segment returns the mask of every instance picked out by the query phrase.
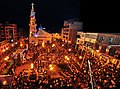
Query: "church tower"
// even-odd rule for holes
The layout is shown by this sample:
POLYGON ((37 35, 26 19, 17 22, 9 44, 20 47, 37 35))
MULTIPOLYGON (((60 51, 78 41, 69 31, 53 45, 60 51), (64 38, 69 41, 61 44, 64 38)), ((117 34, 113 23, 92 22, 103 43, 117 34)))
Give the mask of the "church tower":
POLYGON ((31 6, 32 4, 32 7, 30 15, 30 20, 29 27, 30 25, 29 33, 29 37, 35 36, 33 35, 36 34, 37 29, 36 28, 37 24, 36 23, 35 13, 34 8, 34 4, 32 2, 31 6))

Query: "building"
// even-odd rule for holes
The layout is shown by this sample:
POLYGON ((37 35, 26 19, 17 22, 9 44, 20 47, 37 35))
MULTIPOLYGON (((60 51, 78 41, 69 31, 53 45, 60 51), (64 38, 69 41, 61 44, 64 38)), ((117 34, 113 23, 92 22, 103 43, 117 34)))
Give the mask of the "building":
POLYGON ((12 24, 6 23, 4 24, 0 24, 0 30, 1 36, 0 37, 0 41, 6 40, 12 42, 10 41, 14 42, 18 40, 17 31, 17 25, 16 24, 12 24))
POLYGON ((9 42, 6 40, 2 41, 0 43, 0 59, 2 57, 5 52, 9 49, 9 42))
POLYGON ((51 34, 50 34, 42 29, 41 27, 41 29, 39 28, 37 32, 34 36, 30 37, 30 43, 37 43, 35 44, 43 42, 46 43, 51 43, 52 39, 52 38, 51 34))
POLYGON ((66 20, 68 21, 64 21, 64 25, 61 32, 61 39, 66 42, 71 43, 76 43, 76 41, 77 31, 82 30, 82 27, 83 23, 78 21, 72 20, 66 20))
POLYGON ((5 40, 4 33, 4 28, 3 24, 0 23, 0 33, 1 33, 0 37, 0 41, 1 41, 5 40))
POLYGON ((36 25, 37 27, 36 21, 34 8, 34 4, 32 2, 32 7, 30 16, 30 20, 29 27, 30 25, 29 34, 29 44, 33 43, 37 44, 38 42, 42 42, 46 43, 47 42, 51 42, 52 38, 51 34, 50 34, 44 30, 44 29, 41 24, 38 29, 37 31, 36 25))
POLYGON ((102 52, 104 52, 112 56, 118 51, 119 53, 120 45, 120 33, 99 33, 98 38, 97 36, 96 49, 97 49, 101 51, 102 52))
POLYGON ((29 37, 35 36, 33 35, 36 34, 37 29, 36 28, 37 24, 36 23, 35 13, 34 8, 34 4, 33 3, 31 4, 32 6, 30 17, 30 21, 29 26, 30 27, 29 32, 29 37))
POLYGON ((79 48, 81 48, 81 46, 86 45, 88 48, 88 46, 94 49, 98 50, 103 53, 105 53, 112 56, 116 55, 120 57, 119 54, 120 56, 120 34, 118 33, 94 33, 86 32, 78 31, 77 34, 77 39, 76 43, 79 48))
POLYGON ((56 41, 54 40, 58 39, 61 39, 61 34, 59 33, 50 33, 52 37, 52 40, 56 41))
POLYGON ((84 44, 88 46, 91 46, 93 49, 94 46, 97 41, 98 33, 94 33, 86 32, 85 35, 85 43, 84 44))
POLYGON ((77 33, 77 39, 76 44, 82 44, 87 46, 91 46, 95 45, 95 44, 97 40, 98 33, 94 33, 86 32, 87 33, 79 31, 77 33))
POLYGON ((85 33, 81 31, 78 31, 77 34, 77 39, 76 44, 79 45, 79 44, 83 45, 85 42, 85 33))
POLYGON ((87 33, 80 31, 78 31, 77 34, 77 39, 76 44, 78 47, 79 48, 80 48, 84 45, 88 46, 92 48, 95 48, 95 44, 97 40, 98 33, 94 33, 86 32, 87 33))

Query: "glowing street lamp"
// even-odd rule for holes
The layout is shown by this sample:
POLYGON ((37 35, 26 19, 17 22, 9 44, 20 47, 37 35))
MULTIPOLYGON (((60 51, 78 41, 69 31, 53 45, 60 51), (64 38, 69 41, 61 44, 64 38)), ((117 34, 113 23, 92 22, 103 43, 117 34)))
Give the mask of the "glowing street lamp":
POLYGON ((70 60, 68 57, 67 60, 70 60))
POLYGON ((53 67, 50 67, 50 70, 53 70, 53 67))
POLYGON ((34 45, 37 46, 37 43, 34 45))
POLYGON ((31 69, 35 68, 34 67, 34 64, 32 62, 31 64, 31 69))
POLYGON ((65 55, 65 59, 70 60, 67 55, 66 57, 65 55))
POLYGON ((71 49, 68 49, 68 51, 71 51, 71 49))
POLYGON ((82 59, 82 56, 79 56, 79 59, 82 59))
POLYGON ((44 47, 44 40, 42 43, 42 47, 44 47))
POLYGON ((21 48, 23 45, 24 44, 20 44, 21 48))
POLYGON ((5 52, 5 49, 3 49, 3 52, 5 52))
POLYGON ((52 47, 56 46, 54 45, 56 44, 52 44, 52 47))
POLYGON ((13 39, 11 39, 11 42, 13 42, 13 39))
POLYGON ((109 52, 109 49, 106 49, 106 52, 109 52))
POLYGON ((4 60, 8 60, 9 58, 9 56, 7 56, 7 58, 6 56, 4 60))
POLYGON ((3 59, 6 60, 7 60, 7 58, 3 59))
POLYGON ((9 56, 5 57, 8 59, 9 59, 9 56))
POLYGON ((53 70, 53 65, 51 63, 49 66, 50 70, 53 70))
POLYGON ((13 47, 14 45, 15 44, 10 45, 13 47))
POLYGON ((65 59, 69 58, 67 57, 69 56, 65 56, 65 59))
POLYGON ((52 64, 50 64, 49 67, 52 67, 52 64))
POLYGON ((10 49, 8 48, 7 46, 6 50, 10 49))
POLYGON ((98 52, 99 52, 99 50, 95 50, 98 52))
POLYGON ((6 85, 7 83, 7 81, 5 79, 3 82, 3 85, 6 85))
POLYGON ((18 42, 14 43, 17 44, 17 43, 18 42))

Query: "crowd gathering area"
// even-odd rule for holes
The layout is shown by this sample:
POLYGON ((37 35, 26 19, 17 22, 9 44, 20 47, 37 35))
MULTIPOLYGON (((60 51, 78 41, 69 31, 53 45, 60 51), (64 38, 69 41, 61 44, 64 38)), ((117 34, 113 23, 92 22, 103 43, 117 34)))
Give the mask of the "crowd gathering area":
POLYGON ((113 62, 112 59, 108 59, 97 55, 97 51, 94 55, 89 49, 84 48, 78 49, 75 47, 76 45, 66 43, 60 40, 56 40, 51 43, 48 43, 38 42, 38 44, 33 43, 29 45, 29 49, 24 51, 24 59, 27 59, 24 63, 22 58, 18 65, 14 65, 16 64, 14 62, 11 67, 11 72, 7 71, 6 75, 11 75, 13 76, 11 82, 12 83, 2 82, 0 84, 0 88, 3 89, 120 89, 120 65, 119 60, 113 62))

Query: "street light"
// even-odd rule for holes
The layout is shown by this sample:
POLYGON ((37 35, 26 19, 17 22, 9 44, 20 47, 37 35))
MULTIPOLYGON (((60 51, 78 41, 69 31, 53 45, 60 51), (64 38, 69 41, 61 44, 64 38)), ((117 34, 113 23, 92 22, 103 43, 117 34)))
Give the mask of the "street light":
POLYGON ((96 52, 99 52, 99 50, 96 50, 96 52))
POLYGON ((10 45, 13 47, 14 45, 15 44, 10 45))
POLYGON ((52 47, 56 46, 54 45, 56 44, 52 44, 52 47))
POLYGON ((3 49, 3 53, 4 52, 7 50, 3 49))
POLYGON ((79 59, 82 59, 82 56, 79 56, 79 59))
POLYGON ((44 40, 42 43, 42 47, 44 47, 44 40))
POLYGON ((52 67, 52 64, 50 64, 49 67, 52 67))
POLYGON ((66 57, 65 55, 65 59, 70 60, 67 55, 66 57))
POLYGON ((50 67, 50 70, 53 70, 53 67, 50 67))
POLYGON ((34 67, 34 64, 32 62, 31 64, 31 69, 35 68, 34 67))
POLYGON ((88 62, 88 64, 90 73, 90 77, 91 85, 92 89, 93 89, 93 84, 92 73, 90 63, 89 59, 88 62))
POLYGON ((8 48, 7 46, 6 50, 10 49, 8 48))
POLYGON ((68 57, 67 60, 70 60, 68 57))
POLYGON ((71 51, 71 49, 68 49, 68 51, 71 51))
POLYGON ((65 56, 65 59, 69 58, 67 57, 69 56, 65 56))
POLYGON ((50 70, 53 70, 53 65, 51 63, 49 66, 50 70))
POLYGON ((34 45, 37 46, 37 43, 34 45))
POLYGON ((7 85, 7 81, 5 79, 3 82, 3 85, 7 85))
POLYGON ((4 61, 5 59, 5 61, 9 59, 9 56, 6 56, 8 57, 5 57, 4 61))
POLYGON ((23 45, 24 44, 20 44, 21 48, 23 45))

